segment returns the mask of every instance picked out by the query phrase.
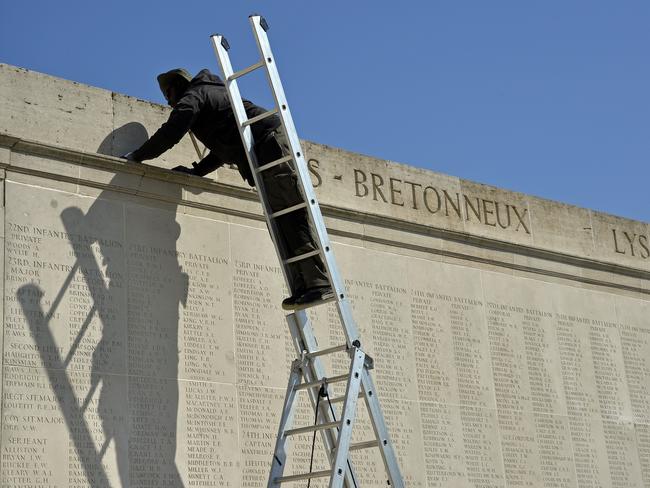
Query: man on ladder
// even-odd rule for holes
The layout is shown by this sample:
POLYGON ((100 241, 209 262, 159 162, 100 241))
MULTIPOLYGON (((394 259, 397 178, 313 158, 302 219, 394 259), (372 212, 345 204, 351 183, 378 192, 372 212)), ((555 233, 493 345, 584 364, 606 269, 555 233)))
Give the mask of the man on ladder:
MULTIPOLYGON (((125 159, 138 162, 156 158, 179 142, 189 130, 210 150, 209 154, 191 168, 179 166, 173 170, 203 177, 226 163, 234 163, 245 181, 251 186, 255 185, 224 84, 220 78, 204 68, 193 79, 185 69, 175 69, 157 76, 160 88, 168 103, 173 109, 167 121, 140 148, 125 155, 125 159)), ((290 267, 290 296, 283 301, 282 306, 285 310, 302 309, 332 297, 333 293, 321 257, 317 254, 310 258, 298 261, 290 267)), ((277 221, 282 240, 282 246, 286 259, 316 250, 313 229, 308 222, 306 210, 302 209, 278 217, 277 221)), ((272 210, 280 210, 297 204, 302 200, 293 169, 288 160, 264 172, 264 183, 272 210)), ((251 125, 255 142, 255 150, 260 166, 277 160, 290 153, 279 117, 274 115, 263 119, 251 125)), ((264 113, 264 109, 245 99, 244 104, 249 119, 264 113)))
POLYGON ((351 451, 379 448, 389 484, 397 488, 405 488, 370 372, 375 362, 362 350, 358 327, 352 316, 352 310, 310 178, 304 154, 295 128, 266 33, 268 25, 260 15, 249 16, 260 54, 259 62, 237 72, 233 71, 228 52, 230 46, 223 36, 215 34, 210 37, 226 83, 205 70, 192 79, 184 70, 174 70, 159 76, 160 86, 173 109, 169 120, 138 150, 125 156, 136 161, 156 157, 177 142, 191 128, 212 153, 191 169, 179 167, 174 169, 202 176, 227 161, 236 163, 243 177, 257 187, 270 235, 279 257, 282 270, 293 295, 283 301, 283 308, 295 311, 286 316, 297 356, 292 365, 269 474, 267 488, 277 488, 286 483, 329 476, 329 488, 358 488, 350 457, 351 451), (313 471, 310 463, 309 472, 286 474, 288 439, 296 435, 320 431, 329 465, 328 469, 313 471), (345 337, 345 344, 320 349, 305 308, 329 299, 335 302, 345 337), (275 101, 275 108, 266 112, 240 96, 237 79, 258 69, 264 69, 275 101), (352 436, 359 397, 363 399, 372 427, 373 438, 353 443, 352 436), (293 424, 299 392, 306 392, 316 412, 314 424, 293 428, 293 424), (351 359, 348 374, 326 376, 321 357, 343 352, 351 359), (345 382, 345 394, 341 397, 329 398, 329 385, 345 382), (328 399, 326 403, 318 401, 322 396, 328 399), (241 137, 237 142, 235 128, 241 137), (341 403, 340 411, 333 406, 341 403))

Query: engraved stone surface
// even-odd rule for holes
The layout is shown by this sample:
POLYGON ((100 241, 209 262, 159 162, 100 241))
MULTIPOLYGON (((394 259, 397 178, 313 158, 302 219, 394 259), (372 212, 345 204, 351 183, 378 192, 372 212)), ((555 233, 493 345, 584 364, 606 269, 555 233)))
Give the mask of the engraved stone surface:
MULTIPOLYGON (((164 122, 168 108, 5 65, 0 69, 0 155, 2 203, 3 300, 0 462, 1 488, 265 487, 289 371, 295 352, 280 303, 288 290, 253 191, 243 186, 235 170, 224 168, 217 178, 200 179, 171 173, 165 168, 197 159, 188 140, 150 165, 132 165, 115 158, 164 122)), ((650 231, 647 223, 631 221, 306 142, 311 177, 322 205, 340 270, 366 352, 376 361, 373 376, 407 487, 650 487, 650 231)), ((334 303, 308 311, 321 348, 345 343, 334 303)), ((385 486, 382 461, 377 448, 350 454, 360 486, 385 486)), ((298 435, 288 450, 287 474, 309 470, 312 434, 298 435)), ((353 442, 369 441, 374 434, 364 405, 360 406, 353 442)), ((347 372, 350 363, 344 352, 324 359, 329 377, 347 372)), ((314 423, 313 410, 303 395, 295 416, 296 427, 314 423)), ((313 469, 325 469, 329 463, 317 435, 313 469)), ((322 478, 311 483, 314 488, 328 486, 322 478)), ((332 398, 343 392, 335 385, 332 398)))
POLYGON ((106 135, 113 131, 111 92, 4 64, 0 64, 0 97, 3 109, 0 115, 0 133, 28 136, 33 140, 45 143, 58 144, 84 151, 95 152, 106 135))

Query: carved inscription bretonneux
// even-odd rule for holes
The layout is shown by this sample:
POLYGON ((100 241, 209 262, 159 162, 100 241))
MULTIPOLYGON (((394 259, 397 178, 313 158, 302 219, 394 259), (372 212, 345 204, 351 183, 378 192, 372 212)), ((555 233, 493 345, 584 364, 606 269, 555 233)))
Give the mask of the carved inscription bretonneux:
POLYGON ((469 195, 459 192, 436 187, 424 182, 419 183, 407 180, 384 176, 378 173, 368 172, 354 168, 354 193, 357 198, 370 198, 375 201, 383 204, 410 208, 414 210, 425 209, 428 213, 460 221, 471 221, 481 223, 487 226, 509 231, 520 232, 531 234, 530 221, 527 208, 523 208, 512 203, 469 195))

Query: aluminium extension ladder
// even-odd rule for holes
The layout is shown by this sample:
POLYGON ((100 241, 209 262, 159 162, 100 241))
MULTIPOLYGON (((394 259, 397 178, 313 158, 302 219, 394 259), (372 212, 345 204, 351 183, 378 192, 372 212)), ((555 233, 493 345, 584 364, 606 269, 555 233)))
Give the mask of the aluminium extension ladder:
POLYGON ((289 285, 289 265, 303 259, 307 259, 319 254, 326 267, 326 271, 335 295, 329 301, 335 301, 346 338, 345 345, 319 350, 306 310, 298 310, 286 316, 298 357, 292 365, 267 487, 278 487, 283 483, 320 477, 330 477, 329 487, 359 487, 349 457, 349 451, 376 447, 380 450, 389 484, 398 488, 403 488, 404 484, 369 370, 373 367, 372 359, 362 351, 359 333, 351 312, 351 307, 335 261, 328 235, 314 191, 298 136, 292 119, 266 33, 268 25, 264 18, 253 14, 249 18, 261 57, 259 62, 237 72, 233 71, 228 53, 229 45, 223 35, 215 34, 210 37, 220 65, 229 97, 263 208, 271 237, 279 257, 284 276, 289 285), (285 475, 287 438, 292 435, 320 431, 330 463, 331 469, 298 474, 285 475), (315 230, 317 250, 287 259, 283 259, 275 217, 291 212, 306 209, 310 223, 315 230), (293 165, 301 194, 304 199, 301 203, 274 213, 267 199, 261 175, 263 171, 285 162, 293 165), (251 125, 265 118, 277 114, 285 130, 291 154, 258 167, 251 125), (236 79, 260 68, 265 69, 276 105, 274 109, 248 119, 236 79), (320 423, 306 427, 292 428, 297 393, 302 390, 307 391, 320 423), (353 444, 351 438, 359 397, 364 399, 374 432, 374 439, 353 444), (326 377, 320 358, 324 355, 345 351, 351 356, 349 374, 326 377), (328 384, 346 382, 345 396, 329 399, 328 384), (335 408, 331 404, 342 403, 341 413, 337 420, 335 408), (320 402, 321 397, 327 398, 327 402, 320 402))

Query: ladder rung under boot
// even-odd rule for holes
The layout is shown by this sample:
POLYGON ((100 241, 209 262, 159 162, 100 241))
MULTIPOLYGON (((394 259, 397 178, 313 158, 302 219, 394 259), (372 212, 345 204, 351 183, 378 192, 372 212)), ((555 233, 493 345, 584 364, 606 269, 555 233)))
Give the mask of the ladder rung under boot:
POLYGON ((274 479, 274 483, 278 484, 288 482, 297 481, 316 478, 327 477, 331 476, 331 470, 323 470, 309 473, 300 474, 292 475, 276 478, 274 479))
POLYGON ((337 421, 333 422, 330 422, 307 426, 288 430, 284 432, 285 436, 297 435, 297 434, 313 432, 321 430, 336 428, 340 427, 342 425, 341 421, 337 421))
POLYGON ((278 108, 271 110, 263 113, 247 120, 242 123, 242 128, 246 127, 278 113, 278 108))
POLYGON ((341 351, 347 351, 348 349, 347 343, 343 345, 336 346, 316 351, 310 352, 305 354, 305 357, 310 359, 316 357, 330 354, 335 353, 341 351))
POLYGON ((360 443, 351 444, 349 448, 349 451, 359 450, 372 448, 380 446, 377 440, 371 440, 373 441, 358 442, 360 443))
POLYGON ((332 302, 334 302, 337 298, 336 294, 332 293, 333 294, 329 295, 321 300, 319 300, 305 304, 297 305, 295 310, 303 310, 332 302))
POLYGON ((315 250, 296 256, 295 256, 284 261, 285 264, 291 264, 300 261, 304 260, 317 255, 320 254, 320 250, 315 250))
POLYGON ((347 380, 349 375, 344 374, 310 382, 300 384, 295 386, 295 391, 302 390, 311 388, 320 387, 324 383, 331 384, 347 380))
POLYGON ((228 81, 231 81, 243 76, 259 68, 264 66, 264 61, 261 61, 248 67, 244 69, 234 73, 227 78, 228 81))
POLYGON ((276 160, 261 166, 256 169, 256 171, 258 174, 271 168, 283 163, 291 161, 294 158, 290 155, 288 155, 276 160))
POLYGON ((270 218, 274 219, 283 215, 302 209, 307 207, 307 202, 303 202, 298 204, 278 211, 271 214, 270 218))

